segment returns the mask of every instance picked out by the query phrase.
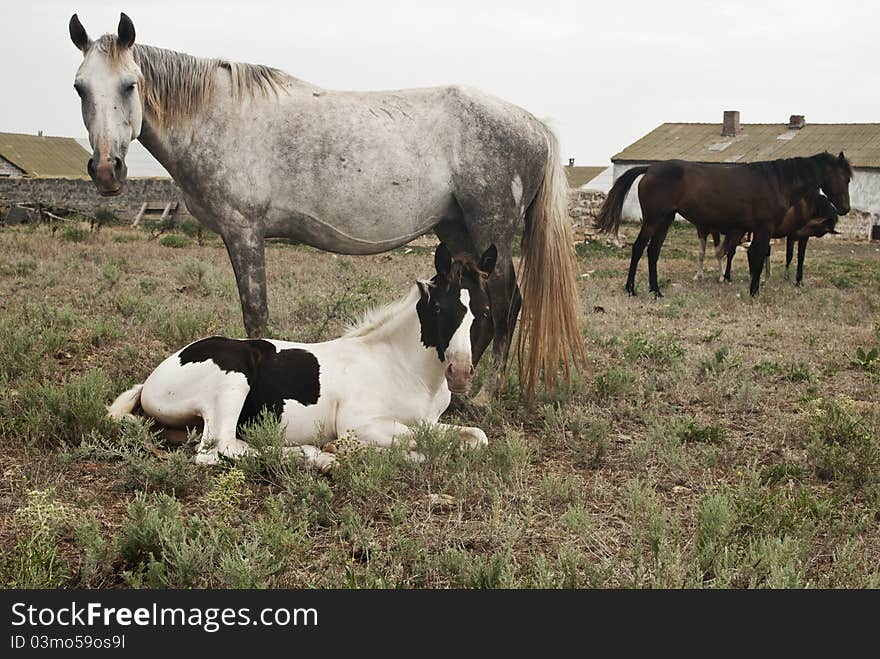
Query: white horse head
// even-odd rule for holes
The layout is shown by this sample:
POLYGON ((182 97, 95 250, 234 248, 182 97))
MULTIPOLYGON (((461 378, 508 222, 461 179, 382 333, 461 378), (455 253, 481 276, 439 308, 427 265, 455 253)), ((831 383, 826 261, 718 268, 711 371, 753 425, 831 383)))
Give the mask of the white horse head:
POLYGON ((441 242, 435 253, 435 264, 436 274, 429 283, 419 282, 420 298, 417 304, 417 312, 421 328, 421 340, 425 347, 435 349, 441 362, 446 366, 445 376, 448 388, 455 393, 465 393, 469 390, 474 374, 472 346, 480 341, 485 322, 491 318, 489 299, 485 283, 494 268, 498 252, 493 244, 482 256, 478 265, 453 260, 448 248, 441 242))
POLYGON ((88 131, 93 154, 88 163, 88 172, 100 195, 113 196, 122 193, 127 171, 125 159, 130 143, 140 135, 143 119, 143 101, 140 88, 144 79, 134 57, 135 28, 129 17, 122 12, 116 35, 104 35, 96 41, 91 41, 75 13, 70 19, 69 28, 72 41, 85 56, 76 74, 74 86, 81 99, 83 120, 88 131))

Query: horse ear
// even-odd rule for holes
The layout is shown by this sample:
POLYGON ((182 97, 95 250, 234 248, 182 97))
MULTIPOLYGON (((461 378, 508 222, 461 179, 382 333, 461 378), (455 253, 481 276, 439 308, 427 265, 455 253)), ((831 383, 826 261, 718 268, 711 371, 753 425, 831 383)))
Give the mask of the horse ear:
POLYGON ((452 256, 448 249, 444 243, 440 243, 436 249, 434 261, 436 272, 441 275, 446 276, 450 273, 452 264, 452 256))
POLYGON ((843 151, 841 151, 838 157, 839 160, 841 161, 845 161, 846 159, 846 158, 843 151))
POLYGON ((78 18, 77 14, 73 14, 69 22, 69 33, 72 41, 77 48, 85 53, 91 42, 83 26, 78 18))
POLYGON ((495 267, 497 259, 497 248, 493 242, 487 249, 480 258, 479 269, 487 275, 490 275, 493 271, 495 267))
POLYGON ((132 21, 125 13, 121 13, 118 28, 117 27, 118 41, 119 45, 125 48, 129 48, 135 43, 135 29, 132 21))

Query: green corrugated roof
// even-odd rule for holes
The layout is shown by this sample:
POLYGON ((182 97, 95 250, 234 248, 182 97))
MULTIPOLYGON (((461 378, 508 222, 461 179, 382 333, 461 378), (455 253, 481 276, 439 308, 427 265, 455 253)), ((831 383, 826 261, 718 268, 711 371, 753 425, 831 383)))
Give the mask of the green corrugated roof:
POLYGON ((604 171, 607 167, 587 166, 567 166, 564 167, 569 187, 573 189, 581 186, 589 182, 604 171))
POLYGON ((39 178, 88 178, 87 163, 90 154, 72 138, 39 136, 9 133, 0 133, 0 156, 24 171, 27 176, 39 178))
POLYGON ((854 167, 880 168, 880 123, 862 124, 807 124, 799 130, 790 130, 787 124, 743 124, 741 133, 734 137, 722 137, 720 124, 665 123, 612 157, 612 162, 645 162, 678 159, 699 162, 751 162, 812 155, 825 150, 835 154, 843 150, 854 167))

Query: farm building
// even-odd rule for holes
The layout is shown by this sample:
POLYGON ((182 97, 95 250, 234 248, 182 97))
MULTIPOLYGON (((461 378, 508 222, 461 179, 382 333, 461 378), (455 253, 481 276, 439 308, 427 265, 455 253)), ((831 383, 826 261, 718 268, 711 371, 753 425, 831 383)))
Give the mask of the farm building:
MULTIPOLYGON (((855 173, 850 189, 852 211, 839 223, 841 231, 855 237, 877 237, 880 220, 880 124, 808 124, 802 115, 792 115, 788 122, 777 124, 741 124, 738 111, 725 111, 722 124, 696 123, 665 123, 612 157, 614 180, 631 167, 672 159, 709 163, 745 163, 785 158, 810 156, 824 150, 836 154, 843 150, 853 166, 855 173)), ((641 217, 637 196, 637 185, 633 185, 624 207, 624 218, 636 220, 641 217)))
POLYGON ((607 168, 602 166, 583 166, 575 165, 575 159, 570 157, 568 165, 564 168, 569 188, 573 190, 578 189, 584 189, 590 185, 591 181, 603 173, 607 168))
POLYGON ((44 178, 83 179, 88 178, 86 167, 90 154, 78 144, 76 140, 70 138, 8 133, 0 133, 0 177, 9 178, 44 178))
POLYGON ((111 210, 119 219, 132 220, 144 214, 173 213, 182 217, 186 212, 181 193, 162 166, 136 141, 131 144, 126 159, 128 178, 123 195, 111 198, 99 197, 87 172, 87 163, 92 153, 88 141, 71 138, 9 133, 0 133, 0 224, 6 217, 6 213, 15 206, 33 207, 37 205, 76 210, 90 216, 99 210, 111 210))

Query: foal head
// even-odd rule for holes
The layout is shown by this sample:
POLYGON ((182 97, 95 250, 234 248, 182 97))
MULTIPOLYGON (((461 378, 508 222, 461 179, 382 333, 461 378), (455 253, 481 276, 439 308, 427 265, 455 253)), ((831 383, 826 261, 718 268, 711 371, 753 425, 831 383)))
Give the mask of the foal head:
POLYGON ((104 196, 115 196, 122 192, 127 173, 125 159, 130 143, 140 135, 143 119, 142 84, 143 78, 132 51, 136 33, 131 21, 123 12, 117 29, 118 35, 105 35, 93 43, 75 14, 71 17, 69 25, 70 36, 74 44, 82 51, 84 58, 76 74, 74 86, 81 100, 83 120, 88 131, 93 154, 86 167, 99 193, 104 196))
POLYGON ((819 237, 829 234, 837 234, 836 227, 839 215, 836 208, 829 200, 829 199, 817 191, 813 196, 807 199, 809 214, 809 219, 803 227, 795 233, 799 237, 819 237))
POLYGON ((481 329, 487 318, 491 323, 491 312, 485 283, 495 266, 497 251, 494 245, 490 245, 477 264, 453 260, 447 247, 441 243, 435 253, 435 275, 429 283, 419 282, 420 298, 417 304, 417 312, 421 328, 421 341, 425 347, 435 349, 440 360, 445 366, 446 383, 453 393, 467 393, 474 375, 473 356, 473 345, 478 340, 481 329))

